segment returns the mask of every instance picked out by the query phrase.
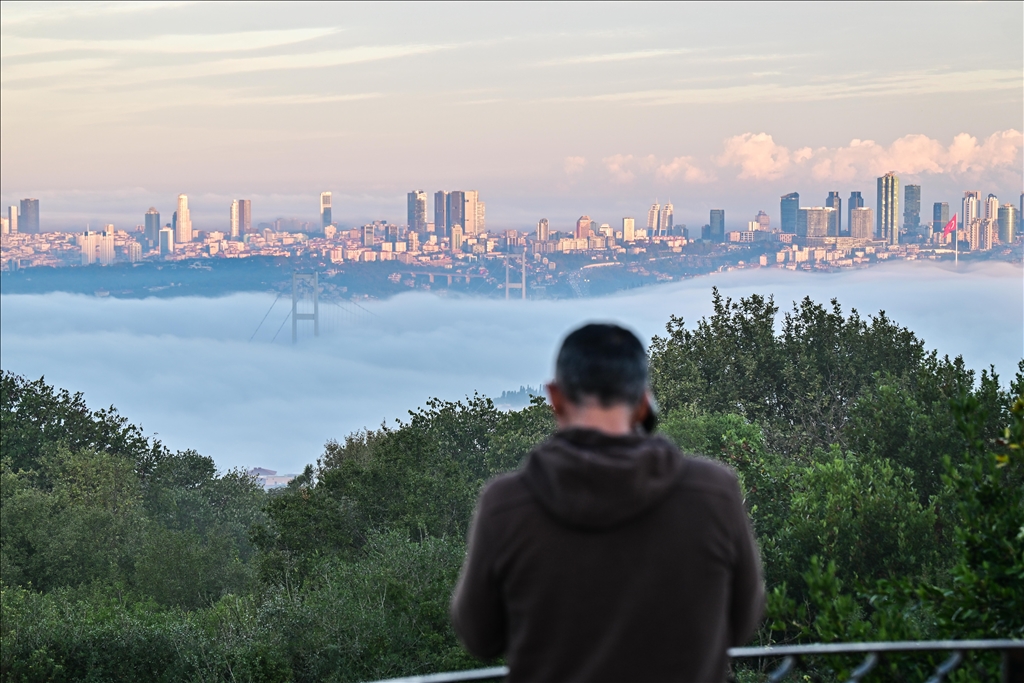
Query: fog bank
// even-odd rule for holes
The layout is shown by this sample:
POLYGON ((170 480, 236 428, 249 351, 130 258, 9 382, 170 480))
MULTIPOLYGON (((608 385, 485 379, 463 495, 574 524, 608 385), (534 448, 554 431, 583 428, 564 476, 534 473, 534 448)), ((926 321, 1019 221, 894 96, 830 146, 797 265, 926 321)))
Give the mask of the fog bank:
POLYGON ((614 320, 631 327, 646 339, 661 332, 670 314, 682 315, 690 326, 711 310, 711 287, 716 286, 728 297, 770 293, 784 310, 806 295, 823 304, 836 297, 846 312, 855 307, 865 316, 883 310, 942 354, 959 355, 976 371, 993 364, 1007 383, 1024 353, 1024 297, 1021 268, 999 262, 956 270, 934 263, 897 263, 854 272, 815 274, 763 269, 731 272, 599 298, 556 301, 503 301, 412 293, 346 310, 324 304, 324 334, 315 340, 305 331, 297 345, 291 346, 289 324, 270 342, 288 312, 285 300, 277 303, 251 342, 250 338, 274 300, 273 294, 241 294, 218 298, 120 300, 64 294, 2 296, 0 360, 3 368, 83 393, 92 408, 113 404, 121 413, 174 448, 193 448, 213 457, 221 468, 259 465, 290 473, 315 460, 326 440, 402 417, 432 396, 456 400, 476 391, 489 396, 548 379, 557 342, 569 329, 587 320, 614 320))

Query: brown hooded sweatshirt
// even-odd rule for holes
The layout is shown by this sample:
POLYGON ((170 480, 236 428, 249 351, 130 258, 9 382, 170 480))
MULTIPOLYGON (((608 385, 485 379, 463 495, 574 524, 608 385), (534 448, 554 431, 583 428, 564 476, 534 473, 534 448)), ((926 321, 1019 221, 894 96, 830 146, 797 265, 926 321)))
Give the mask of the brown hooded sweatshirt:
POLYGON ((685 457, 663 437, 609 436, 592 430, 563 430, 531 452, 521 470, 493 480, 483 489, 470 531, 468 553, 450 610, 455 630, 468 650, 482 659, 505 655, 510 669, 509 681, 724 681, 728 672, 727 648, 748 641, 762 616, 764 596, 759 557, 735 475, 724 466, 702 459, 685 457))

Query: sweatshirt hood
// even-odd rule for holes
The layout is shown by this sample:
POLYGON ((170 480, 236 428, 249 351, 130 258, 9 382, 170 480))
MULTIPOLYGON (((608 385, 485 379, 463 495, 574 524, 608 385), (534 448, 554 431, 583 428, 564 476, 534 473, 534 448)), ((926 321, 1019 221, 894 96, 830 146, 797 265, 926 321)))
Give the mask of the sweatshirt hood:
POLYGON ((570 429, 560 431, 530 453, 523 470, 524 482, 532 494, 546 511, 564 524, 585 529, 603 529, 625 522, 644 513, 662 500, 678 479, 684 466, 684 459, 676 447, 663 437, 651 437, 638 435, 612 436, 594 430, 570 429))

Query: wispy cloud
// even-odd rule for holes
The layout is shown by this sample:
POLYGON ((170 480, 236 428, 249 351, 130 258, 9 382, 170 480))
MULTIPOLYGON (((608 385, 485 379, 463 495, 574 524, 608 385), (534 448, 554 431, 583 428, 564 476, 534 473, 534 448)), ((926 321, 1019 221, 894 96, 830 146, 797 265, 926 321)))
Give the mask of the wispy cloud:
POLYGON ((694 52, 694 49, 652 49, 636 51, 594 54, 569 57, 538 62, 536 66, 553 66, 583 64, 595 64, 613 62, 633 61, 643 59, 649 59, 668 56, 675 56, 694 52))
MULTIPOLYGON (((97 64, 89 67, 95 73, 79 82, 56 84, 62 89, 130 86, 165 81, 184 80, 244 73, 325 68, 363 63, 425 54, 452 48, 446 45, 408 44, 404 45, 376 45, 294 54, 224 59, 182 64, 166 64, 129 68, 103 68, 97 64)), ((12 65, 2 70, 4 86, 21 85, 21 81, 33 81, 43 76, 82 71, 81 60, 54 60, 44 70, 39 66, 44 63, 12 65)), ((39 84, 38 88, 52 88, 54 84, 39 84)), ((35 83, 29 83, 33 88, 37 87, 35 83)))
POLYGON ((668 88, 549 98, 553 102, 603 102, 655 106, 690 104, 734 104, 748 102, 782 102, 787 103, 896 95, 912 95, 973 92, 1020 89, 1020 72, 1012 69, 987 69, 955 72, 924 71, 899 73, 885 76, 855 78, 837 75, 830 80, 810 84, 754 83, 733 86, 701 88, 668 88))
POLYGON ((73 39, 62 39, 27 37, 8 33, 3 36, 0 54, 5 58, 69 51, 106 52, 125 54, 186 54, 230 52, 255 50, 294 44, 334 34, 341 30, 334 27, 308 28, 209 34, 169 34, 152 36, 144 39, 109 40, 73 39))
POLYGON ((0 5, 0 24, 4 27, 34 24, 62 22, 84 17, 150 12, 197 4, 193 1, 161 1, 143 2, 55 2, 39 4, 8 4, 0 5))

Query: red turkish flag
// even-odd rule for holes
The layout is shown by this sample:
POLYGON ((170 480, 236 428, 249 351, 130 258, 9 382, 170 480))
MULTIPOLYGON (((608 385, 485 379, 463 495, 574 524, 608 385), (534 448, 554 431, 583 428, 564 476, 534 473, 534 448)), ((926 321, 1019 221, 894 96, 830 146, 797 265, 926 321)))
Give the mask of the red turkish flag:
POLYGON ((957 225, 957 214, 954 214, 950 221, 946 224, 943 230, 943 237, 947 236, 956 229, 957 225))

